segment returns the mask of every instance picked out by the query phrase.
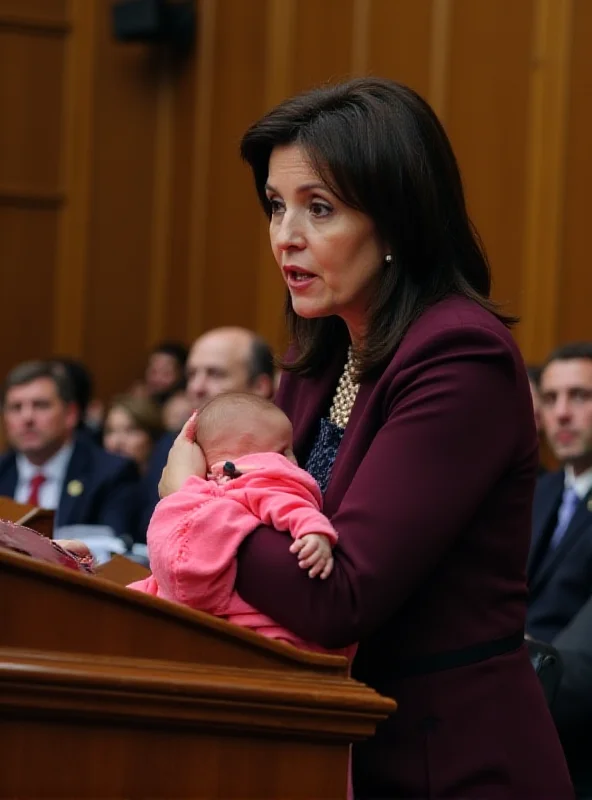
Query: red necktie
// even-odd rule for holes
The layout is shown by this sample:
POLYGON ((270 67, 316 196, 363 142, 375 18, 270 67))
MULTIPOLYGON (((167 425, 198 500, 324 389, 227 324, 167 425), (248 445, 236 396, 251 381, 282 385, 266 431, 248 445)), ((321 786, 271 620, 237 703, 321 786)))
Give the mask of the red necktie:
POLYGON ((42 484, 46 481, 46 477, 41 473, 37 473, 39 474, 34 475, 30 482, 29 495, 27 502, 29 505, 38 506, 40 505, 39 500, 39 491, 42 484))

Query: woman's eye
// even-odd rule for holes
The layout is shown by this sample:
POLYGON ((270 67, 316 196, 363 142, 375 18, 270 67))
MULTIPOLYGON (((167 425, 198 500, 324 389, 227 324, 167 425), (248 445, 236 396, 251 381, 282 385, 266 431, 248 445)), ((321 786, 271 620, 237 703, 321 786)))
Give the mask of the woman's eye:
POLYGON ((271 214, 274 215, 281 212, 283 206, 280 200, 269 198, 268 200, 270 208, 271 214))
POLYGON ((332 209, 327 203, 323 203, 318 201, 313 201, 310 206, 311 213, 316 217, 323 217, 328 215, 331 213, 332 209))

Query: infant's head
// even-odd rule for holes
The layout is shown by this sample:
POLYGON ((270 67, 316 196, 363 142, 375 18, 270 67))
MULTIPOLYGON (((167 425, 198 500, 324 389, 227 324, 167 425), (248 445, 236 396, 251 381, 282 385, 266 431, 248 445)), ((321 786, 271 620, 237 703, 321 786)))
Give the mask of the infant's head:
POLYGON ((242 393, 225 393, 215 397, 204 406, 197 417, 196 424, 196 440, 204 453, 208 468, 219 461, 234 461, 241 457, 260 452, 273 452, 282 454, 295 461, 292 451, 293 428, 286 415, 270 401, 252 394, 242 393))

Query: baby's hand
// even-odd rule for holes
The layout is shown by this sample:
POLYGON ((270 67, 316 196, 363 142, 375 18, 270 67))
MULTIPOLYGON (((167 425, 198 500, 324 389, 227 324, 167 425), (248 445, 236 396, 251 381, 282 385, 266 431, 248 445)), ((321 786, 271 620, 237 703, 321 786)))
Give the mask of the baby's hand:
POLYGON ((322 579, 328 578, 333 568, 334 561, 332 553, 332 548, 329 539, 326 535, 322 534, 311 533, 305 535, 294 541, 290 547, 290 552, 298 555, 299 566, 304 569, 309 569, 309 577, 312 578, 318 576, 322 579))

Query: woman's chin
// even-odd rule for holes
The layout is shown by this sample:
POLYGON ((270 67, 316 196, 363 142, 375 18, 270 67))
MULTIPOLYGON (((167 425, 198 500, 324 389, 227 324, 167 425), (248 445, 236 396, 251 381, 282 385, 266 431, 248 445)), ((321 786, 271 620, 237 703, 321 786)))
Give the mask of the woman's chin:
POLYGON ((331 315, 332 311, 324 305, 320 303, 307 302, 297 298, 292 297, 292 308, 295 314, 302 318, 309 319, 324 317, 331 315))

